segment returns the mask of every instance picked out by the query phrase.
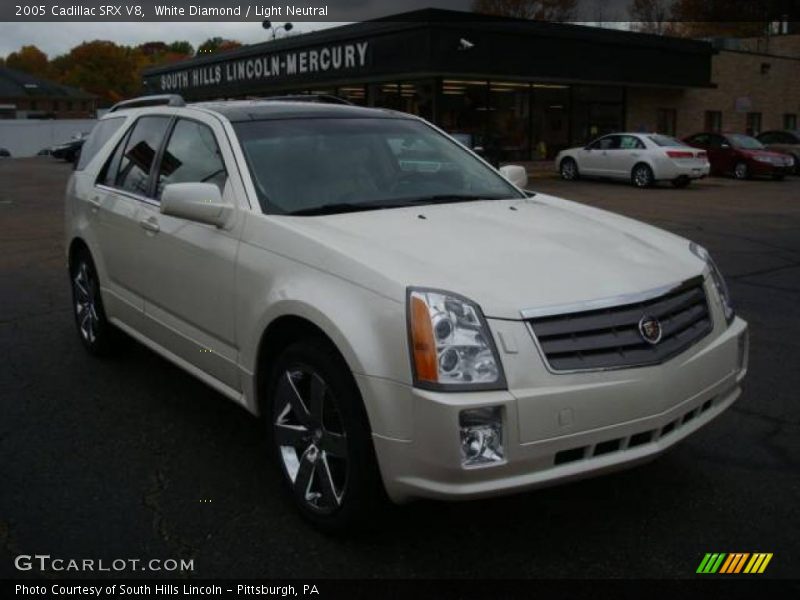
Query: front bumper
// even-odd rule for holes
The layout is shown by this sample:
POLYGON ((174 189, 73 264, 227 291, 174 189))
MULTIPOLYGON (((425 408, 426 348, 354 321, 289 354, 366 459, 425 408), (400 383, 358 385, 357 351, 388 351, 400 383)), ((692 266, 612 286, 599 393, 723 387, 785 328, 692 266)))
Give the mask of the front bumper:
POLYGON ((394 402, 407 407, 408 426, 414 431, 409 440, 374 433, 374 443, 386 490, 393 501, 402 502, 421 497, 443 499, 471 499, 505 494, 587 477, 627 467, 652 459, 726 410, 740 396, 740 386, 747 369, 747 324, 738 317, 718 335, 716 330, 686 352, 658 366, 589 373, 557 374, 548 372, 532 344, 507 344, 510 338, 522 342, 524 322, 496 321, 491 326, 500 340, 510 391, 451 393, 430 392, 376 378, 358 376, 363 393, 380 395, 386 405, 394 402), (463 409, 483 406, 501 406, 503 415, 505 462, 488 466, 462 467, 459 438, 459 414, 463 409))
POLYGON ((765 162, 754 160, 750 162, 751 174, 755 176, 784 176, 792 174, 794 171, 794 164, 790 165, 777 165, 765 162))

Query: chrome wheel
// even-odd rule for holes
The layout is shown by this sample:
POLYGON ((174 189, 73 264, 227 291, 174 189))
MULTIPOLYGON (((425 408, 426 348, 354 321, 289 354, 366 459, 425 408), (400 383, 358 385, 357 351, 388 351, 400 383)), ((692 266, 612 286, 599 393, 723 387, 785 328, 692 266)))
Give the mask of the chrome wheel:
POLYGON ((80 261, 73 278, 74 302, 78 325, 81 336, 88 344, 92 344, 96 341, 99 318, 97 312, 96 299, 97 284, 86 262, 80 261))
POLYGON ((561 167, 561 175, 564 180, 573 180, 577 178, 578 173, 577 166, 574 160, 568 159, 562 162, 561 167))
POLYGON ((747 178, 748 174, 748 169, 747 164, 743 162, 740 162, 735 165, 734 172, 734 176, 738 179, 743 179, 747 178))
POLYGON ((319 374, 309 367, 299 366, 281 373, 275 389, 273 426, 275 443, 278 447, 282 465, 299 502, 316 513, 330 513, 341 507, 347 483, 348 469, 347 442, 342 420, 331 390, 319 374))
POLYGON ((652 173, 648 166, 642 165, 635 168, 633 175, 633 179, 634 183, 637 187, 647 187, 651 185, 652 181, 652 173))

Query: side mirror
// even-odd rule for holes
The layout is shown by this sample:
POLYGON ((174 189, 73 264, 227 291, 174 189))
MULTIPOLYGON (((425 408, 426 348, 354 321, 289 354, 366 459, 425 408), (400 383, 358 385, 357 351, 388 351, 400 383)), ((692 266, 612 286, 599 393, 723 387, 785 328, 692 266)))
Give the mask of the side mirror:
POLYGON ((527 171, 524 167, 517 165, 505 165, 499 169, 499 172, 510 182, 518 188, 526 188, 528 181, 527 171))
POLYGON ((198 222, 222 227, 228 222, 233 210, 232 206, 223 203, 221 192, 216 185, 208 183, 174 183, 165 186, 162 193, 160 208, 160 212, 164 214, 198 222))

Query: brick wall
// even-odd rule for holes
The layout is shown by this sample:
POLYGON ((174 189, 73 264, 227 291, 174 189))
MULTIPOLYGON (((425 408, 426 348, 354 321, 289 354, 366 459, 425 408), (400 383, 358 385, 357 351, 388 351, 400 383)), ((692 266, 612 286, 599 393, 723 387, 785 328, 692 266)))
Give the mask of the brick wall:
MULTIPOLYGON (((784 113, 795 113, 800 117, 800 60, 735 51, 721 51, 712 58, 712 80, 718 87, 710 89, 686 89, 682 90, 643 88, 629 88, 627 99, 627 128, 636 131, 640 130, 655 131, 658 108, 674 108, 677 114, 676 133, 679 138, 705 129, 705 110, 717 110, 722 112, 722 129, 726 131, 746 131, 746 112, 762 112, 762 131, 782 128, 784 113)), ((800 48, 800 36, 784 36, 795 39, 800 48)))

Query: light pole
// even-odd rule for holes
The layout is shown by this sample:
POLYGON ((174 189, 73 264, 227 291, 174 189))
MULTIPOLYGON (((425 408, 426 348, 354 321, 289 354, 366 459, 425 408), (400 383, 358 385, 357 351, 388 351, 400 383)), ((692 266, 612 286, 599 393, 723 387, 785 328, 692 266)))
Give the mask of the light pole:
POLYGON ((293 27, 292 23, 288 22, 282 25, 275 27, 274 28, 270 20, 265 20, 262 22, 262 26, 264 29, 271 30, 272 34, 272 39, 275 40, 277 36, 277 32, 281 29, 288 33, 293 27))

